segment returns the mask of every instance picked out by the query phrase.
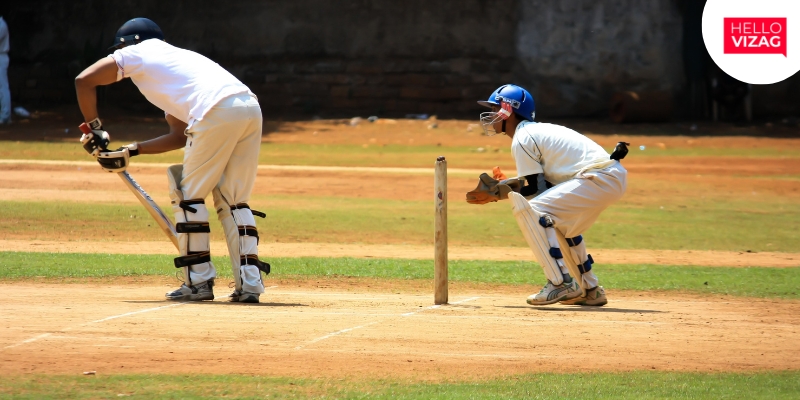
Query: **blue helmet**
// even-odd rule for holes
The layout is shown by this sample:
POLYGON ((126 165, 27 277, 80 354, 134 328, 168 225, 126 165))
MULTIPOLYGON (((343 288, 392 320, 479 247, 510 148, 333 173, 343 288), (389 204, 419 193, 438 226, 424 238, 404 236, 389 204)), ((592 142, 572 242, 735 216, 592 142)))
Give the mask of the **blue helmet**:
POLYGON ((142 41, 150 39, 157 39, 164 40, 164 36, 159 26, 151 20, 146 18, 133 18, 122 25, 118 30, 115 36, 114 44, 109 49, 117 49, 125 45, 131 45, 140 43, 142 41))
POLYGON ((493 106, 501 107, 501 102, 505 102, 509 104, 514 112, 521 118, 528 121, 533 121, 535 116, 535 104, 532 95, 525 89, 519 86, 511 84, 507 84, 500 87, 493 92, 486 101, 477 101, 480 105, 491 108, 493 106))

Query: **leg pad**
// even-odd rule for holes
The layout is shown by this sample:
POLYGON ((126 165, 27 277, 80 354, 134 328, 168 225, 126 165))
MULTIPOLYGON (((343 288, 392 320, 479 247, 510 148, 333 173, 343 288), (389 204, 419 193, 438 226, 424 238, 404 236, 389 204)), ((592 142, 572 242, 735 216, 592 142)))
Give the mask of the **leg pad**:
POLYGON ((208 222, 186 222, 182 223, 177 223, 175 227, 176 229, 176 233, 210 233, 210 227, 208 222))
POLYGON ((203 204, 204 206, 205 202, 204 199, 194 199, 192 200, 183 200, 178 203, 178 206, 185 211, 192 213, 196 213, 197 209, 191 206, 194 205, 203 204))
POLYGON ((189 267, 193 265, 209 262, 211 261, 210 252, 206 251, 207 252, 189 252, 189 254, 184 256, 178 257, 174 259, 174 264, 176 268, 189 267))
POLYGON ((581 273, 582 274, 591 271, 594 261, 590 253, 587 256, 587 261, 581 264, 578 264, 578 267, 581 273))
POLYGON ((571 238, 565 238, 565 239, 571 248, 572 247, 579 245, 583 240, 582 235, 579 235, 579 236, 571 238))
POLYGON ((241 266, 248 265, 254 265, 267 276, 270 272, 271 268, 270 264, 260 261, 257 255, 242 255, 240 263, 241 266))
POLYGON ((258 244, 259 238, 258 232, 255 226, 244 225, 242 226, 238 226, 238 231, 240 236, 248 236, 255 237, 257 241, 256 243, 258 244))
POLYGON ((542 266, 545 275, 549 281, 555 285, 563 284, 563 276, 560 268, 564 263, 558 243, 555 237, 555 230, 552 226, 552 220, 546 216, 541 215, 535 210, 531 206, 524 197, 513 191, 509 195, 513 208, 514 216, 529 246, 533 252, 537 262, 542 266))
POLYGON ((241 209, 250 209, 251 213, 255 216, 257 216, 261 218, 266 218, 266 213, 259 211, 251 209, 249 205, 246 203, 241 203, 234 205, 230 206, 231 211, 232 210, 241 209))

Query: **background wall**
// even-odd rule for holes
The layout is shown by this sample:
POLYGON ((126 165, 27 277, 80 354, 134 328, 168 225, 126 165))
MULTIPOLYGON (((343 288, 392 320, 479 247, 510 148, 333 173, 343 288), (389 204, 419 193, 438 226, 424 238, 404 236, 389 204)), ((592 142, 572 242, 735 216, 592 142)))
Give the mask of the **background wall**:
POLYGON ((682 21, 676 0, 608 0, 602 1, 568 0, 524 0, 522 8, 521 19, 517 27, 518 40, 516 46, 520 69, 517 75, 519 80, 536 92, 539 105, 550 113, 560 115, 605 115, 608 111, 608 101, 615 92, 621 90, 664 90, 677 93, 684 84, 681 48, 682 21))
MULTIPOLYGON (((380 0, 206 1, 160 1, 32 0, 0 6, 11 30, 11 67, 9 72, 14 102, 33 106, 74 103, 73 79, 82 69, 106 54, 118 26, 133 16, 148 16, 161 26, 170 43, 204 54, 230 70, 255 92, 268 116, 324 116, 431 114, 443 116, 472 116, 481 110, 474 104, 502 83, 515 82, 530 88, 537 101, 539 116, 606 116, 610 96, 618 90, 663 90, 679 101, 688 93, 684 60, 685 0, 499 0, 412 0, 396 1, 380 0)), ((791 98, 800 80, 793 78, 785 84, 770 86, 754 104, 757 114, 798 113, 798 100, 791 98)), ((107 104, 121 104, 130 109, 152 109, 131 83, 125 82, 101 90, 101 99, 107 104)))

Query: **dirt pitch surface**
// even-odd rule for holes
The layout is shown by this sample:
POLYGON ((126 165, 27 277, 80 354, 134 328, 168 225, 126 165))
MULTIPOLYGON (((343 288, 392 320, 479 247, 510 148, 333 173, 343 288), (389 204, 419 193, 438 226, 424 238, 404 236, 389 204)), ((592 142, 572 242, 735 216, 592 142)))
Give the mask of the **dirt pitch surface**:
MULTIPOLYGON (((525 304, 525 298, 540 288, 533 286, 480 285, 451 282, 450 305, 434 307, 431 282, 336 277, 304 280, 272 280, 259 305, 226 303, 224 283, 216 288, 217 301, 197 303, 164 302, 163 294, 177 286, 171 278, 93 280, 80 284, 53 281, 0 282, 0 374, 162 373, 235 373, 306 377, 388 377, 435 381, 492 377, 530 372, 625 371, 630 370, 743 371, 796 369, 800 345, 800 301, 755 299, 657 292, 609 291, 610 304, 601 308, 554 305, 534 308, 525 304)), ((0 200, 136 203, 115 176, 97 170, 68 165, 5 164, 0 164, 0 200)), ((732 195, 759 190, 771 195, 798 196, 798 185, 791 180, 757 182, 743 189, 737 177, 790 174, 800 165, 794 158, 741 162, 737 159, 695 158, 692 164, 666 159, 653 164, 626 159, 628 170, 644 182, 651 177, 673 182, 706 179, 698 174, 715 173, 713 190, 724 190, 732 195)), ((280 124, 264 140, 276 143, 317 143, 373 145, 400 143, 482 146, 506 144, 477 135, 475 131, 443 137, 428 129, 404 129, 411 121, 350 128, 319 122, 280 124), (377 136, 375 132, 397 126, 395 133, 377 136)), ((317 195, 352 196, 352 180, 358 179, 366 189, 379 186, 386 178, 380 173, 365 171, 283 171, 279 174, 260 169, 258 195, 269 195, 272 191, 300 195, 322 176, 328 183, 326 191, 317 195)), ((758 257, 758 266, 797 267, 798 254, 772 253, 630 251, 616 253, 628 262, 665 264, 675 260, 701 260, 700 265, 748 266, 758 257)), ((650 147, 756 148, 763 146, 798 146, 800 139, 649 136, 630 141, 650 147)), ((379 253, 389 257, 417 258, 432 251, 425 246, 355 245, 357 233, 338 244, 319 244, 328 256, 360 256, 379 253)), ((35 234, 22 233, 0 239, 0 251, 84 252, 88 249, 64 235, 38 240, 35 234)), ((30 140, 32 133, 43 140, 74 140, 60 118, 38 125, 36 121, 0 131, 1 140, 30 140)), ((113 121, 118 139, 143 140, 164 130, 163 123, 146 119, 142 121, 113 121)), ((134 176, 161 202, 168 201, 162 168, 136 167, 134 176)), ((512 259, 529 250, 516 248, 482 249, 478 258, 468 248, 452 248, 452 258, 512 259)), ((418 200, 429 198, 430 177, 402 179, 401 199, 418 200)), ((144 242, 119 243, 120 252, 145 246, 160 254, 173 252, 166 240, 161 248, 144 242)), ((449 188, 461 193, 474 187, 474 177, 455 176, 449 188)), ((265 251, 274 255, 299 253, 291 244, 275 244, 265 251)), ((649 204, 648 192, 630 191, 626 197, 632 202, 649 204)), ((387 196, 384 190, 358 190, 358 197, 379 198, 387 196)), ((605 146, 622 139, 608 135, 593 137, 605 146)), ((440 122, 440 127, 469 125, 463 122, 440 122)), ((215 243, 221 255, 224 243, 215 243)))
MULTIPOLYGON (((223 299, 199 303, 179 303, 157 300, 174 284, 152 280, 94 284, 0 284, 0 322, 0 372, 4 374, 50 373, 79 374, 88 370, 103 374, 126 373, 236 373, 307 377, 387 377, 432 380, 483 378, 538 371, 613 371, 634 370, 723 371, 779 370, 795 368, 800 345, 795 339, 800 331, 800 302, 633 292, 609 293, 612 302, 601 308, 556 305, 530 308, 523 302, 528 293, 519 287, 453 285, 449 306, 434 306, 428 285, 420 282, 392 283, 362 279, 275 281, 257 306, 229 303, 223 299)), ((227 295, 227 289, 217 287, 217 296, 227 295)))

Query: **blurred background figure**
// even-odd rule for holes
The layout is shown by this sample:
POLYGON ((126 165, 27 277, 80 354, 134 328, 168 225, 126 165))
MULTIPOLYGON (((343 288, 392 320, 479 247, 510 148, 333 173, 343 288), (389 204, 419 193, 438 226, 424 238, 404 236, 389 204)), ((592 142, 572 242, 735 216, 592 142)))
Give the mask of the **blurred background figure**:
POLYGON ((2 16, 0 16, 0 124, 9 124, 10 120, 11 106, 9 85, 7 72, 9 63, 9 58, 8 53, 10 48, 8 27, 2 16))

